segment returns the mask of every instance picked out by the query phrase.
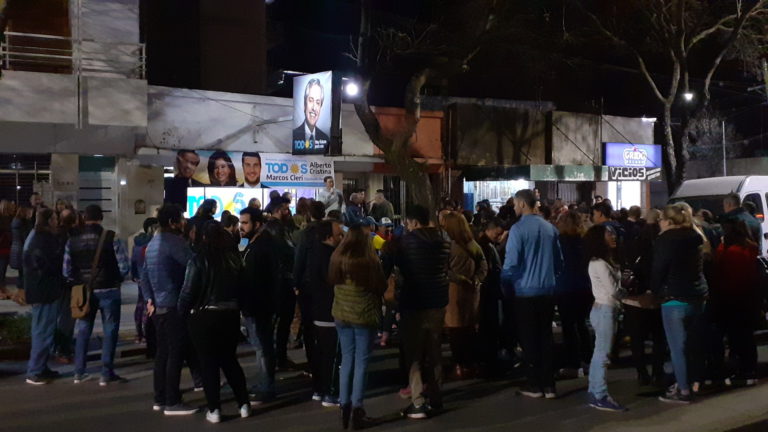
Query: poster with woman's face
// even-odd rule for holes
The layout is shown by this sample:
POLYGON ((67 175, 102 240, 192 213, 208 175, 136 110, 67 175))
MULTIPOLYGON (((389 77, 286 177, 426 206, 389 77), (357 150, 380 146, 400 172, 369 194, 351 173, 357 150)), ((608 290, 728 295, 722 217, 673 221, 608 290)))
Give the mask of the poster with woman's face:
POLYGON ((196 164, 184 164, 177 162, 177 177, 180 173, 186 177, 191 174, 192 185, 201 185, 223 187, 261 187, 260 181, 261 171, 261 157, 258 153, 218 151, 204 151, 186 152, 184 156, 194 157, 196 164), (188 168, 185 173, 184 167, 188 168))

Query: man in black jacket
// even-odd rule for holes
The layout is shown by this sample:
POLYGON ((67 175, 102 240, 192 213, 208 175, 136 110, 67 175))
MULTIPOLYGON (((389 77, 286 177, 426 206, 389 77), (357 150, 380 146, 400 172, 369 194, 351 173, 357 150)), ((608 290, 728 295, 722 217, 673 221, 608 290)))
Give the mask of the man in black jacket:
POLYGON ((298 299, 301 317, 301 328, 303 335, 304 347, 308 363, 313 365, 313 352, 315 343, 314 334, 314 325, 312 317, 311 296, 308 277, 308 258, 316 249, 320 243, 317 234, 317 227, 325 216, 325 205, 319 201, 311 201, 310 206, 310 214, 311 220, 304 229, 299 232, 297 238, 293 271, 293 276, 298 293, 298 299))
POLYGON ((493 374, 499 372, 497 359, 501 336, 499 308, 499 303, 503 298, 500 285, 500 278, 502 263, 496 248, 497 244, 503 233, 503 222, 495 216, 486 223, 480 235, 478 242, 482 249, 488 265, 488 273, 481 286, 480 295, 480 313, 479 332, 481 355, 487 373, 493 374))
POLYGON ((26 382, 35 385, 46 384, 49 379, 56 378, 60 375, 49 369, 47 363, 52 344, 63 283, 61 272, 63 249, 54 231, 57 221, 56 215, 52 209, 43 208, 37 211, 36 223, 27 240, 23 251, 24 285, 26 302, 32 306, 31 346, 26 382))
POLYGON ((440 392, 441 380, 441 336, 444 323, 445 308, 448 303, 448 269, 450 253, 450 244, 440 230, 430 226, 429 212, 424 206, 414 205, 406 213, 408 233, 388 244, 382 257, 385 277, 389 278, 395 266, 399 268, 404 281, 400 295, 401 327, 406 365, 409 375, 412 404, 402 412, 409 418, 420 419, 426 418, 432 409, 439 409, 443 406, 440 392), (423 366, 427 376, 422 377, 423 366))
POLYGON ((293 277, 295 246, 294 238, 298 231, 290 212, 288 199, 282 197, 278 197, 269 202, 272 206, 271 218, 266 224, 265 229, 272 234, 274 245, 272 253, 276 255, 278 264, 276 268, 280 282, 280 293, 277 301, 278 305, 276 331, 276 353, 278 369, 293 369, 295 365, 287 359, 287 345, 290 334, 290 327, 295 315, 296 300, 295 285, 293 277))
POLYGON ((338 406, 338 398, 333 394, 338 387, 335 383, 338 340, 334 319, 331 312, 334 298, 334 287, 328 281, 328 273, 332 254, 340 242, 343 235, 343 231, 339 222, 323 221, 315 227, 316 243, 312 254, 308 255, 307 272, 307 287, 312 300, 311 308, 314 327, 315 343, 312 368, 313 382, 313 400, 320 399, 324 407, 331 407, 338 406))
POLYGON ((254 404, 265 403, 275 398, 274 384, 276 364, 273 322, 280 285, 280 279, 276 269, 278 268, 277 256, 273 253, 274 243, 271 233, 263 229, 265 221, 261 212, 249 207, 240 211, 240 229, 242 237, 248 239, 249 243, 243 252, 244 268, 243 282, 246 284, 241 301, 241 306, 248 331, 250 342, 256 351, 256 384, 251 391, 254 404))

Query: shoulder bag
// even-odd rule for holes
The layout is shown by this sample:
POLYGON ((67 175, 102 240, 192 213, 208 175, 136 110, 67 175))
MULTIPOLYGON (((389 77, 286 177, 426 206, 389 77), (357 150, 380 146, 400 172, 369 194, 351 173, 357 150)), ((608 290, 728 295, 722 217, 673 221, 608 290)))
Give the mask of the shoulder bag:
POLYGON ((70 308, 73 319, 81 319, 87 316, 90 312, 90 307, 92 292, 92 283, 97 277, 98 266, 107 237, 113 238, 114 232, 104 229, 101 234, 91 267, 90 277, 88 283, 74 285, 71 289, 71 293, 70 308))

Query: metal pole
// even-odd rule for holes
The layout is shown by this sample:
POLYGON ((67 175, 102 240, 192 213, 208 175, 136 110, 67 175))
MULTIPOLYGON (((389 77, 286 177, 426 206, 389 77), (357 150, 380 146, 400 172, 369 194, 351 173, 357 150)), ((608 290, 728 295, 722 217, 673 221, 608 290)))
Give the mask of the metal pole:
POLYGON ((726 146, 725 135, 725 121, 722 121, 722 143, 723 165, 723 176, 727 176, 727 172, 726 153, 726 149, 725 144, 726 146))

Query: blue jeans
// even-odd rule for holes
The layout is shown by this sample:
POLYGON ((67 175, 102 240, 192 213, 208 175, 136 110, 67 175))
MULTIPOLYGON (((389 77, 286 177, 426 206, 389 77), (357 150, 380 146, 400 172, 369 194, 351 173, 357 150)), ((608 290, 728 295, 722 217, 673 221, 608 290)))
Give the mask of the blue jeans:
POLYGON ((91 299, 91 310, 88 316, 77 320, 75 326, 76 341, 75 356, 75 374, 85 374, 88 349, 97 311, 101 312, 103 330, 104 334, 102 346, 102 376, 108 377, 114 374, 114 360, 120 322, 121 298, 119 288, 94 292, 91 299))
POLYGON ((352 325, 336 322, 337 329, 342 355, 340 378, 340 403, 345 406, 351 402, 353 407, 362 407, 368 363, 374 339, 375 329, 367 327, 352 325))
POLYGON ((271 317, 245 317, 245 322, 248 333, 249 342, 253 347, 255 351, 256 373, 254 391, 265 393, 274 393, 275 372, 276 366, 276 356, 275 351, 273 321, 271 317))
POLYGON ((32 376, 40 374, 46 369, 51 347, 53 343, 54 334, 59 308, 59 300, 52 303, 34 304, 32 306, 31 339, 31 345, 30 356, 27 368, 27 375, 32 376))
POLYGON ((595 303, 590 313, 590 321, 595 333, 595 341, 593 354, 590 365, 589 374, 589 392, 597 399, 601 399, 608 395, 606 376, 606 366, 608 362, 608 356, 611 351, 615 327, 616 308, 613 306, 595 303))
POLYGON ((687 355, 690 350, 689 344, 693 342, 691 331, 698 317, 702 314, 703 306, 701 303, 689 303, 682 305, 662 305, 662 319, 666 335, 675 376, 679 390, 684 391, 690 391, 688 375, 688 364, 689 356, 687 355))

